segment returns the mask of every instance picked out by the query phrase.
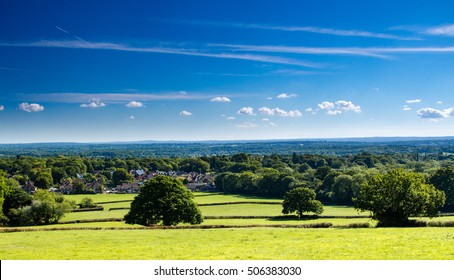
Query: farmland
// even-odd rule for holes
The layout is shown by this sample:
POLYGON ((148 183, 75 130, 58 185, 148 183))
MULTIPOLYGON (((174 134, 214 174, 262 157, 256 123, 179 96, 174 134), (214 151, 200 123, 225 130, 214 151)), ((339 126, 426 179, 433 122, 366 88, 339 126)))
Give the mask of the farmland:
MULTIPOLYGON (((319 260, 330 259, 454 259, 454 235, 451 228, 424 227, 420 228, 347 228, 351 223, 374 224, 369 218, 360 216, 368 213, 359 213, 351 207, 337 206, 325 206, 325 210, 321 217, 301 220, 294 218, 285 219, 272 217, 282 217, 280 204, 257 204, 261 203, 277 203, 282 200, 246 196, 196 193, 195 200, 201 205, 214 204, 200 207, 203 216, 223 216, 223 219, 205 219, 202 226, 224 226, 228 228, 152 229, 137 225, 128 225, 121 221, 59 224, 43 226, 23 227, 28 232, 1 232, 0 247, 0 259, 195 259, 315 259, 319 260), (334 226, 330 228, 290 228, 294 226, 308 225, 317 223, 330 223, 334 226), (252 202, 255 204, 226 204, 252 202), (243 216, 256 216, 247 219, 243 216)), ((128 209, 108 211, 116 207, 127 207, 133 195, 123 194, 121 195, 90 195, 89 197, 104 207, 103 211, 78 212, 68 213, 61 222, 71 222, 88 219, 122 218, 128 209)), ((77 202, 87 195, 67 196, 77 202)), ((439 217, 432 220, 451 221, 453 217, 439 217)))

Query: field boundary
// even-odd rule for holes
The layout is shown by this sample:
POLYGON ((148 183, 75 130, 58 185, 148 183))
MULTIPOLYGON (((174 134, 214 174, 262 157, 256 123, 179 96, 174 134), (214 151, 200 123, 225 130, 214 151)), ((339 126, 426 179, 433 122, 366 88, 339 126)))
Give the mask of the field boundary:
POLYGON ((313 224, 309 224, 291 225, 286 224, 274 225, 195 225, 173 226, 159 226, 137 227, 67 227, 45 228, 1 228, 0 233, 21 232, 46 231, 57 231, 80 230, 151 230, 182 229, 213 229, 246 228, 329 228, 333 227, 332 223, 317 223, 313 224))

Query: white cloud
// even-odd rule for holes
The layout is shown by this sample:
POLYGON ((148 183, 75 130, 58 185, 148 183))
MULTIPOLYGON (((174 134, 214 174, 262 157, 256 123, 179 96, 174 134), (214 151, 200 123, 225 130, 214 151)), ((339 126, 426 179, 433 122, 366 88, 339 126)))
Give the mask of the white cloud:
POLYGON ((258 127, 258 125, 248 122, 243 122, 245 123, 237 124, 236 127, 241 128, 254 128, 258 127))
POLYGON ((0 105, 0 111, 3 111, 4 110, 4 106, 2 105, 0 105))
POLYGON ((234 120, 237 118, 230 116, 225 119, 229 120, 234 120))
POLYGON ((263 118, 262 121, 267 122, 271 120, 267 118, 263 118))
POLYGON ((319 104, 318 103, 318 107, 323 110, 326 110, 328 115, 338 115, 343 114, 343 113, 348 111, 352 111, 356 113, 361 113, 361 109, 359 105, 354 105, 351 101, 339 100, 333 103, 328 101, 326 101, 319 104))
POLYGON ((313 109, 309 107, 310 108, 306 108, 305 111, 308 112, 313 112, 313 109))
POLYGON ((435 103, 439 104, 443 104, 443 102, 442 101, 438 101, 435 103))
POLYGON ((136 108, 145 107, 143 103, 141 102, 136 101, 132 101, 130 102, 125 106, 132 108, 136 108))
POLYGON ((101 102, 102 101, 98 98, 94 98, 90 101, 92 102, 81 104, 80 107, 85 108, 96 108, 105 107, 106 105, 105 103, 101 102))
POLYGON ((271 97, 267 97, 267 100, 272 100, 274 98, 271 97))
POLYGON ((276 97, 279 99, 285 99, 294 97, 298 96, 295 94, 291 94, 283 93, 281 94, 280 94, 276 97))
POLYGON ((220 102, 227 103, 232 101, 227 97, 216 97, 214 98, 213 98, 209 101, 214 102, 220 102))
POLYGON ((412 108, 411 108, 406 105, 404 105, 402 110, 407 111, 412 110, 412 108))
POLYGON ((193 115, 192 114, 192 113, 188 111, 184 110, 180 112, 180 116, 188 117, 193 115))
POLYGON ((129 117, 131 120, 135 120, 135 116, 131 116, 129 117))
POLYGON ((323 102, 319 104, 318 105, 319 108, 323 110, 329 110, 334 108, 334 103, 333 103, 326 101, 324 102, 323 102))
POLYGON ((412 100, 406 100, 405 102, 410 104, 415 103, 419 103, 423 101, 420 99, 414 99, 412 100))
POLYGON ((357 113, 360 113, 361 111, 360 106, 356 105, 354 105, 351 101, 347 101, 339 100, 340 101, 336 101, 335 103, 337 107, 340 111, 353 111, 357 113))
POLYGON ((240 109, 237 113, 237 114, 244 115, 255 115, 254 110, 253 108, 249 107, 244 107, 240 109))
POLYGON ((31 104, 27 103, 22 103, 19 105, 19 109, 28 112, 36 112, 43 111, 44 109, 44 107, 42 105, 34 103, 31 104))
POLYGON ((438 110, 433 108, 426 107, 418 110, 417 113, 421 118, 435 120, 447 118, 454 115, 454 107, 442 110, 438 110))
POLYGON ((283 117, 301 117, 302 115, 302 113, 298 110, 286 111, 279 108, 275 108, 273 109, 266 107, 261 107, 258 111, 265 115, 273 116, 275 115, 283 117))
POLYGON ((426 32, 427 33, 432 35, 451 36, 451 37, 454 36, 454 24, 449 24, 441 26, 440 26, 427 29, 426 32))

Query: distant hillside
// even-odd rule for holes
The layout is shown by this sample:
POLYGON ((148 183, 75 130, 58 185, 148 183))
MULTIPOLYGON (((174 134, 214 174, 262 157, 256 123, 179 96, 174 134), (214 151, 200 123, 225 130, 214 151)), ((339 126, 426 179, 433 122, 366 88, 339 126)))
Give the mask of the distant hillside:
POLYGON ((163 142, 151 141, 104 143, 45 143, 23 144, 0 144, 0 156, 16 156, 20 155, 31 156, 78 155, 96 157, 126 157, 130 156, 139 157, 151 156, 164 157, 185 157, 209 155, 229 155, 242 152, 253 154, 290 154, 294 153, 321 154, 355 154, 363 152, 378 153, 454 153, 454 137, 392 137, 386 138, 377 137, 371 138, 325 139, 285 140, 242 141, 212 141, 190 142, 163 142))

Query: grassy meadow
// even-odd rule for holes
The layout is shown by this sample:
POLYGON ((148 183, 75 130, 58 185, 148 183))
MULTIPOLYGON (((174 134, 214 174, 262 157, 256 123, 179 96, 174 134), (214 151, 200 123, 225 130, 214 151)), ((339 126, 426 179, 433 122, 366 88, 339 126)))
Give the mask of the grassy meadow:
MULTIPOLYGON (((374 225, 373 221, 366 217, 368 213, 359 213, 351 207, 335 206, 325 206, 323 214, 318 218, 299 219, 293 218, 289 219, 271 218, 277 216, 282 216, 282 206, 278 204, 256 204, 260 202, 281 202, 281 200, 246 196, 196 193, 195 198, 196 202, 206 206, 200 206, 203 216, 222 216, 222 219, 205 219, 202 225, 225 226, 244 226, 244 228, 188 229, 151 229, 138 225, 128 225, 121 221, 92 222, 84 223, 75 221, 95 219, 122 218, 129 210, 110 210, 110 208, 128 207, 135 195, 132 194, 88 195, 72 195, 67 197, 78 202, 85 197, 89 197, 104 207, 104 211, 76 212, 69 213, 60 221, 69 223, 43 226, 26 227, 20 229, 38 231, 10 232, 0 233, 0 259, 137 259, 221 259, 225 260, 246 259, 306 259, 310 260, 345 259, 454 259, 454 233, 452 228, 347 228, 349 224, 357 223, 374 225), (291 226, 315 223, 330 223, 335 227, 327 228, 283 228, 266 226, 291 226), (254 202, 254 204, 224 204, 223 203, 237 203, 254 202), (206 205, 220 202, 222 205, 206 205), (243 216, 257 216, 252 218, 247 218, 243 216), (246 228, 252 225, 259 227, 246 228)), ((452 221, 454 217, 440 217, 432 220, 452 221)))
POLYGON ((451 228, 410 228, 330 229, 258 228, 241 228, 237 229, 215 229, 141 230, 100 230, 50 231, 3 233, 0 242, 0 259, 56 259, 60 260, 73 259, 162 259, 173 259, 192 260, 196 259, 231 260, 285 260, 296 259, 315 260, 338 259, 365 259, 369 260, 384 259, 438 259, 454 259, 454 234, 451 228))

